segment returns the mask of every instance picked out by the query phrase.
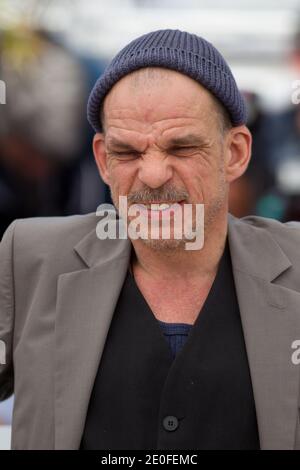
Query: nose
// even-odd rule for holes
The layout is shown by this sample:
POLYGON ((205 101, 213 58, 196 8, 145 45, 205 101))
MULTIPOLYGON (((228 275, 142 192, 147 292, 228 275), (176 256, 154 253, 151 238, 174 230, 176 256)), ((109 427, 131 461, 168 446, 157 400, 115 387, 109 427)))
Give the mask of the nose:
POLYGON ((138 175, 140 181, 149 187, 153 188, 158 188, 165 184, 172 178, 173 174, 173 170, 167 158, 163 154, 151 152, 143 157, 140 162, 139 170, 138 175))

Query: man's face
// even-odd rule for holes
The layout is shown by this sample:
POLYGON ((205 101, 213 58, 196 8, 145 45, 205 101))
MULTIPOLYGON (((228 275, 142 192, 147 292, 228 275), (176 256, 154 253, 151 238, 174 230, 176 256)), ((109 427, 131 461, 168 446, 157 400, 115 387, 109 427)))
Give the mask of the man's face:
MULTIPOLYGON (((205 228, 211 227, 221 211, 227 211, 227 201, 228 185, 225 174, 224 151, 224 137, 220 127, 220 117, 210 93, 193 80, 186 76, 171 70, 149 68, 138 71, 126 76, 115 85, 107 96, 104 103, 105 131, 103 142, 105 156, 102 165, 102 177, 109 184, 113 201, 117 209, 119 195, 127 196, 129 205, 135 203, 143 204, 173 202, 195 204, 204 204, 205 228)), ((153 246, 163 248, 177 247, 181 244, 174 240, 162 240, 153 242, 153 246)))

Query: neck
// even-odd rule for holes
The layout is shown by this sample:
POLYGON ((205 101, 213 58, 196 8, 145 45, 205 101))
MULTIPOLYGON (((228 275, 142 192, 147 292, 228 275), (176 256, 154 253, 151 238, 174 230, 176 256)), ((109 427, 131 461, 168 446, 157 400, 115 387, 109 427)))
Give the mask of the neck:
POLYGON ((186 250, 183 248, 173 251, 169 250, 156 250, 147 245, 141 240, 132 240, 133 249, 132 260, 132 268, 134 271, 138 270, 148 277, 154 280, 174 281, 184 279, 204 279, 215 274, 225 246, 228 228, 227 223, 227 212, 213 222, 212 226, 205 228, 204 237, 204 244, 201 250, 186 250))

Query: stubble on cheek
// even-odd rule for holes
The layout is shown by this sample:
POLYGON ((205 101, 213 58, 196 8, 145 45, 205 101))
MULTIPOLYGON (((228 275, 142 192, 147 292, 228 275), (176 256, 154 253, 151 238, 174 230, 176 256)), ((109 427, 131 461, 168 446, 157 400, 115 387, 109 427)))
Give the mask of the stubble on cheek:
POLYGON ((216 171, 217 171, 216 185, 215 186, 214 193, 208 199, 207 203, 205 205, 205 209, 204 222, 205 230, 207 230, 212 226, 214 222, 221 212, 225 207, 228 196, 228 185, 226 179, 225 169, 222 159, 219 165, 216 171))

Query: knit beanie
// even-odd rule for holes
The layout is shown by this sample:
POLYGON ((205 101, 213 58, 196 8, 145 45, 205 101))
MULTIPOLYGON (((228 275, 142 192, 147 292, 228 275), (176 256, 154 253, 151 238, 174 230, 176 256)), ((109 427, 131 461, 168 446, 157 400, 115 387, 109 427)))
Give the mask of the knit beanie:
POLYGON ((224 58, 212 44, 197 35, 178 30, 164 29, 145 34, 135 39, 126 46, 116 55, 96 82, 89 97, 87 110, 88 120, 95 132, 102 132, 102 126, 100 120, 100 108, 106 95, 117 81, 128 74, 141 68, 157 66, 174 70, 186 75, 198 82, 212 93, 224 106, 228 111, 233 127, 246 123, 246 106, 230 69, 224 58))

